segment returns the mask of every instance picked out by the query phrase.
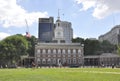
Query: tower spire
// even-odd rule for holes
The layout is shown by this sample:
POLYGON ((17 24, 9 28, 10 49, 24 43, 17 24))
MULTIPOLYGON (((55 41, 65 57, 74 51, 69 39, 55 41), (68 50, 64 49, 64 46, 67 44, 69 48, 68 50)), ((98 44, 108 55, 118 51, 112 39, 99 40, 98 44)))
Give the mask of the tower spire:
POLYGON ((60 20, 60 11, 59 13, 60 9, 58 9, 58 20, 60 20))

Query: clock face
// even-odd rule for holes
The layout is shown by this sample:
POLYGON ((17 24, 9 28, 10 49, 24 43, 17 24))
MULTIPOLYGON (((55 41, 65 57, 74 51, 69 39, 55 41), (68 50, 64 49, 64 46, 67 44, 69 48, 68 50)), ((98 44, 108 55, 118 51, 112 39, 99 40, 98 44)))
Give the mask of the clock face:
POLYGON ((61 34, 61 32, 57 32, 57 35, 60 36, 61 34))

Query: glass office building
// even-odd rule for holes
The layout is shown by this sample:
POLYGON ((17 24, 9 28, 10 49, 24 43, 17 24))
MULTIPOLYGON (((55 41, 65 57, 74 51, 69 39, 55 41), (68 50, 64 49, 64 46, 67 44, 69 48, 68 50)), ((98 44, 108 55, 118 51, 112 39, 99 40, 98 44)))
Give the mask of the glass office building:
POLYGON ((51 42, 54 34, 54 21, 53 17, 48 17, 50 18, 39 18, 39 26, 38 33, 39 31, 38 38, 41 43, 42 42, 51 42))

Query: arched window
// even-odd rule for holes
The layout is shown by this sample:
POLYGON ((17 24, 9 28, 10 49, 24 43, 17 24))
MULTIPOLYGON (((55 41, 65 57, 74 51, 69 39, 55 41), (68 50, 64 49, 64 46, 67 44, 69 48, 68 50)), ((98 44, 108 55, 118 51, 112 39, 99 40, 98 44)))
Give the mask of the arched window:
POLYGON ((71 54, 71 50, 69 48, 68 50, 68 54, 71 54))
POLYGON ((82 60, 80 59, 78 59, 78 63, 81 64, 82 64, 82 60))
POLYGON ((67 63, 68 61, 68 64, 71 64, 71 59, 68 59, 67 63))
POLYGON ((56 59, 53 59, 53 64, 56 64, 56 59))
POLYGON ((46 52, 45 48, 44 50, 43 48, 42 53, 45 54, 46 52))
POLYGON ((64 50, 63 48, 62 53, 65 54, 65 49, 64 50))
POLYGON ((81 54, 81 50, 79 49, 78 48, 78 53, 81 54))
POLYGON ((58 50, 58 54, 61 54, 61 50, 59 48, 58 50))
POLYGON ((40 63, 40 58, 37 58, 37 62, 40 63))
POLYGON ((66 59, 64 57, 62 60, 63 64, 67 63, 66 62, 66 59))
POLYGON ((46 64, 46 60, 44 59, 42 59, 42 64, 46 64))
POLYGON ((37 54, 40 54, 41 50, 39 48, 37 51, 37 54))
POLYGON ((49 48, 48 50, 48 54, 51 54, 51 50, 49 48))
POLYGON ((76 64, 76 58, 74 58, 73 61, 74 64, 76 64))
POLYGON ((58 28, 60 25, 60 23, 58 23, 58 28))
POLYGON ((53 52, 53 54, 56 54, 56 49, 54 49, 53 52))
POLYGON ((51 63, 51 59, 48 59, 47 62, 47 64, 50 64, 51 63))
POLYGON ((73 54, 76 54, 76 49, 73 49, 73 54))

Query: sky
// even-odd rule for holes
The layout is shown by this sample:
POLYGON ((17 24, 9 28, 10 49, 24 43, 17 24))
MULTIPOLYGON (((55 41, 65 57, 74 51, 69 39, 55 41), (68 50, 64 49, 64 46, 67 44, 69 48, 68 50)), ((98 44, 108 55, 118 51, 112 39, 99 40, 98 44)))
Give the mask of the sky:
POLYGON ((27 25, 28 24, 30 34, 35 36, 38 37, 38 18, 46 18, 50 16, 54 17, 54 22, 56 21, 58 14, 58 9, 60 9, 60 19, 63 21, 67 21, 72 23, 73 33, 73 37, 90 38, 97 38, 101 35, 106 33, 112 29, 110 28, 112 28, 117 25, 120 25, 120 4, 119 6, 120 0, 0 0, 0 40, 4 39, 5 37, 10 36, 16 34, 21 34, 25 35, 25 33, 27 30, 27 25), (25 19, 27 22, 27 23, 26 25, 25 19))

